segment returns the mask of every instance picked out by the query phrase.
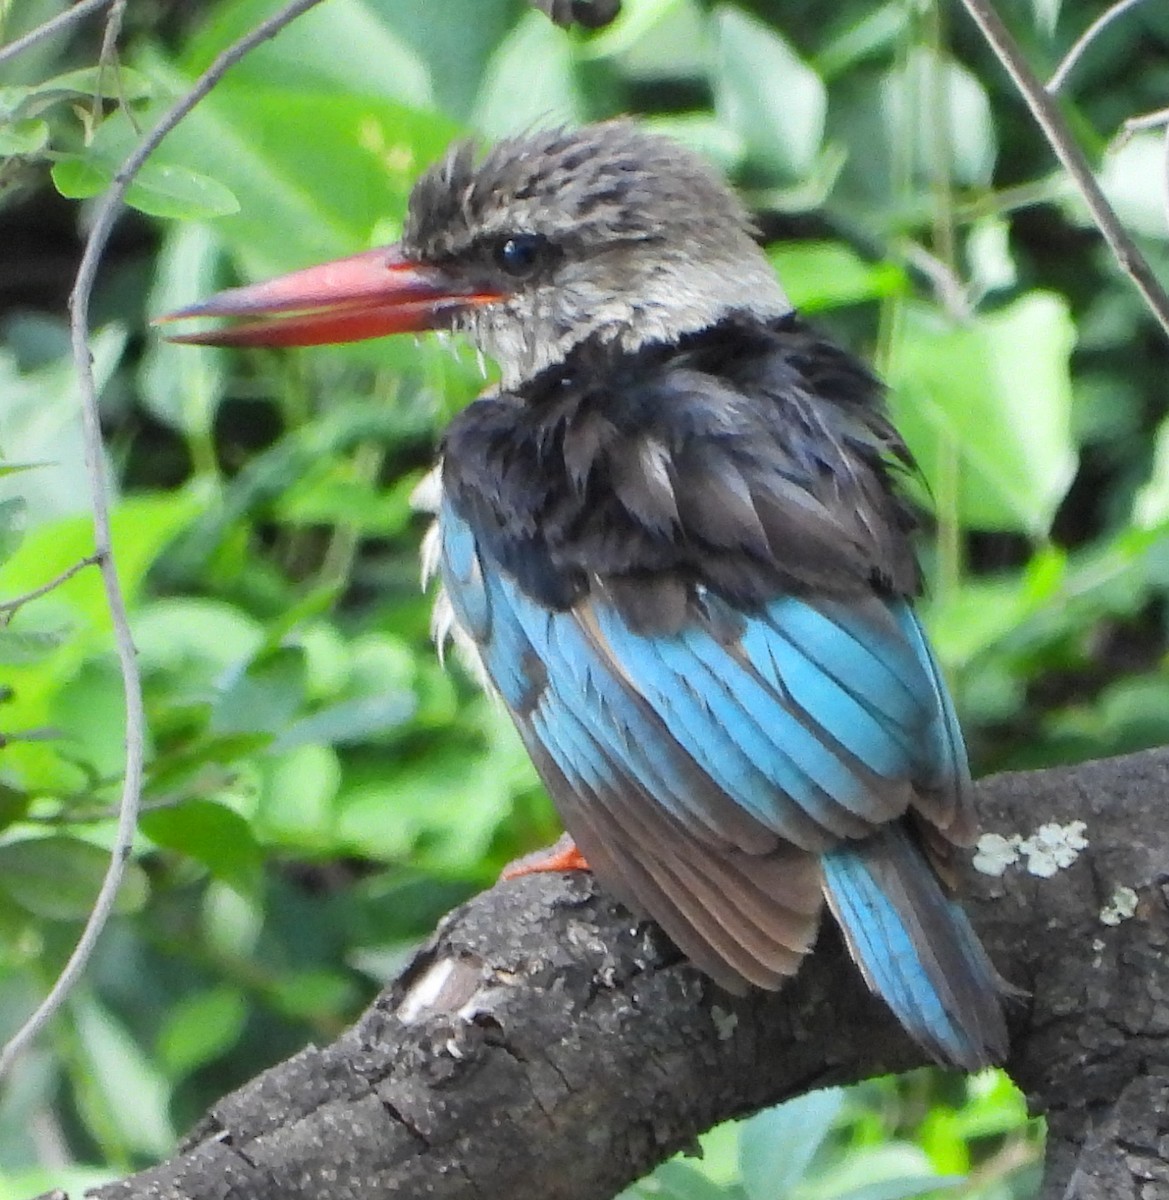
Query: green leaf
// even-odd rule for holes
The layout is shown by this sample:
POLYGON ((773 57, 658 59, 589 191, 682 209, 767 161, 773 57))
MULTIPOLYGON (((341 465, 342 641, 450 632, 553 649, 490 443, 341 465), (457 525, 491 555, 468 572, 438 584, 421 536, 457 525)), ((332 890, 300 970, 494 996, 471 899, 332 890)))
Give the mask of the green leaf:
POLYGON ((49 127, 45 121, 36 119, 26 119, 7 125, 0 124, 0 157, 26 157, 37 155, 47 147, 49 140, 49 127))
POLYGON ((538 128, 579 124, 584 118, 584 106, 575 71, 569 34, 553 25, 541 13, 529 12, 517 25, 489 61, 474 109, 474 125, 492 138, 517 135, 538 128))
POLYGON ((63 630, 47 632, 33 631, 26 632, 0 627, 0 665, 11 666, 19 666, 32 664, 41 660, 59 646, 67 635, 67 631, 63 630))
MULTIPOLYGON (((167 161, 199 171, 214 163, 216 177, 239 200, 239 212, 216 221, 216 234, 249 277, 259 278, 367 248, 375 227, 396 226, 404 213, 407 198, 417 174, 443 151, 458 127, 439 114, 418 112, 395 102, 365 95, 264 86, 243 86, 230 78, 218 87, 169 135, 166 144, 167 161)), ((189 81, 162 60, 150 59, 150 68, 168 87, 181 91, 189 81)))
POLYGON ((902 269, 891 263, 866 263, 850 248, 838 242, 796 242, 769 247, 768 254, 784 288, 795 306, 802 311, 811 313, 903 293, 908 290, 908 280, 902 269))
POLYGON ((51 465, 49 462, 26 462, 24 463, 7 463, 0 465, 0 478, 7 477, 25 472, 42 468, 51 465))
POLYGON ((1069 359, 1076 335, 1065 301, 1053 295, 1035 292, 992 314, 956 326, 921 306, 908 307, 889 370, 894 418, 918 460, 939 504, 956 491, 950 481, 956 473, 957 517, 968 528, 1019 531, 1038 538, 1044 536, 1075 473, 1077 456, 1072 434, 1069 359))
POLYGON ((904 1200, 936 1191, 943 1192, 967 1182, 963 1176, 937 1175, 931 1169, 929 1158, 921 1148, 908 1142, 891 1140, 879 1145, 854 1148, 820 1171, 797 1192, 801 1200, 904 1200))
POLYGON ((986 92, 978 78, 956 61, 924 47, 912 50, 904 66, 893 69, 880 84, 879 97, 888 124, 890 145, 898 148, 909 145, 914 170, 920 179, 942 181, 951 176, 958 182, 973 185, 990 185, 997 151, 994 119, 986 92), (939 145, 943 150, 947 161, 939 163, 939 145))
POLYGON ((0 832, 24 817, 28 812, 32 799, 27 793, 0 782, 0 832))
MULTIPOLYGON (((9 473, 2 491, 6 495, 20 492, 39 525, 62 515, 88 512, 90 499, 86 473, 84 440, 78 415, 79 400, 77 379, 64 328, 56 326, 57 337, 27 337, 33 322, 27 320, 21 324, 9 323, 9 336, 14 347, 36 364, 21 370, 8 355, 0 355, 0 446, 10 468, 24 472, 18 480, 9 473), (40 341, 48 352, 43 357, 36 355, 35 342, 40 341), (50 353, 54 344, 60 353, 50 353)), ((99 398, 118 365, 126 340, 125 329, 108 324, 90 337, 94 377, 99 398)))
POLYGON ((489 751, 474 753, 453 749, 425 760, 398 759, 367 766, 355 765, 346 770, 344 784, 335 802, 337 843, 348 852, 390 862, 413 854, 416 864, 430 870, 467 872, 482 859, 500 826, 511 811, 516 793, 536 785, 534 771, 507 719, 485 706, 482 712, 488 729, 489 751))
POLYGON ((232 809, 209 800, 191 799, 174 806, 144 811, 140 819, 140 828, 145 835, 159 845, 186 855, 204 864, 213 875, 241 892, 254 891, 260 880, 262 860, 258 845, 248 822, 232 809))
POLYGON ((116 1180, 120 1173, 115 1169, 96 1166, 78 1166, 55 1164, 50 1166, 11 1171, 7 1170, 0 1174, 0 1200, 25 1200, 29 1197, 47 1193, 63 1192, 68 1195, 84 1195, 89 1191, 116 1180))
MULTIPOLYGON (((1159 239, 1169 238, 1169 220, 1166 213, 1164 194, 1166 166, 1166 146, 1164 133, 1159 131, 1134 135, 1119 148, 1106 156, 1100 176, 1101 187, 1122 221, 1138 234, 1159 239)), ((1085 212, 1082 218, 1087 225, 1088 218, 1085 212)))
MULTIPOLYGON (((292 91, 330 90, 353 98, 386 99, 424 108, 432 107, 432 88, 426 64, 392 27, 395 7, 368 0, 331 0, 327 6, 308 11, 282 30, 279 36, 256 47, 231 72, 235 85, 286 88, 292 91)), ((212 17, 187 46, 182 63, 193 75, 204 71, 214 57, 279 9, 279 0, 238 0, 212 7, 212 17)))
MULTIPOLYGON (((114 550, 121 582, 129 604, 135 605, 144 574, 174 533, 205 506, 196 490, 152 495, 143 494, 122 500, 111 514, 114 550)), ((21 595, 61 573, 92 552, 92 524, 88 517, 54 521, 31 530, 16 553, 0 567, 0 596, 21 595)), ((53 602, 64 605, 73 615, 95 628, 108 627, 106 598, 99 572, 92 569, 79 572, 51 593, 53 602)))
POLYGON ((803 1096, 758 1114, 742 1124, 740 1131, 740 1164, 743 1185, 750 1200, 774 1200, 778 1196, 786 1196, 804 1176, 817 1150, 831 1131, 845 1104, 846 1094, 842 1089, 824 1089, 803 1096))
POLYGON ((173 1149, 176 1133, 169 1120, 170 1088, 158 1069, 112 1012, 86 995, 73 997, 69 1005, 77 1041, 77 1070, 80 1078, 75 1077, 82 1116, 100 1144, 112 1133, 117 1142, 104 1148, 113 1155, 129 1150, 158 1159, 173 1149))
POLYGON ((304 654, 297 648, 286 647, 277 650, 242 668, 228 681, 215 704, 210 729, 216 734, 262 732, 278 734, 287 728, 304 703, 304 654))
MULTIPOLYGON (((214 179, 190 168, 160 163, 147 163, 138 173, 126 193, 126 204, 152 216, 186 220, 195 220, 228 215, 239 211, 239 203, 229 189, 214 179)), ((117 167, 98 159, 75 157, 56 163, 51 172, 54 184, 62 195, 71 199, 84 199, 103 193, 113 181, 117 167)))
POLYGON ((583 45, 581 52, 582 59, 611 58, 622 75, 639 82, 662 79, 701 78, 710 72, 713 43, 710 20, 694 0, 647 0, 643 3, 625 4, 615 22, 583 45))
MULTIPOLYGON (((200 439, 208 438, 225 389, 224 351, 213 347, 180 346, 157 337, 150 340, 138 375, 143 401, 150 412, 169 427, 200 439)), ((147 312, 160 315, 186 306, 216 291, 224 255, 222 239, 212 226, 190 221, 175 226, 166 237, 156 263, 154 281, 147 300, 147 312)))
POLYGON ((739 169, 746 154, 746 148, 740 136, 714 117, 700 113, 692 113, 648 118, 645 123, 648 128, 674 140, 707 158, 725 175, 739 169))
POLYGON ((273 843, 311 849, 332 849, 334 845, 335 799, 341 781, 341 768, 335 751, 325 746, 301 745, 264 762, 260 803, 255 824, 258 838, 273 843))
POLYGON ((952 1190, 966 1184, 966 1176, 918 1175, 866 1184, 850 1190, 832 1193, 832 1200, 904 1200, 952 1190))
POLYGON ((703 1170, 675 1159, 662 1164, 647 1178, 620 1195, 617 1200, 631 1200, 635 1197, 646 1200, 745 1200, 742 1189, 733 1185, 723 1187, 710 1179, 703 1170))
POLYGON ((355 988, 353 980, 334 971, 320 969, 292 972, 275 981, 269 995, 270 1002, 281 1012, 292 1019, 307 1020, 326 1018, 335 1019, 337 1013, 349 1007, 355 999, 355 988))
POLYGON ((27 505, 22 496, 0 500, 0 563, 9 558, 19 547, 27 526, 27 505))
POLYGON ((243 1031, 248 1011, 247 999, 241 989, 227 984, 195 994, 183 997, 168 1011, 157 1040, 157 1054, 162 1066, 171 1079, 177 1080, 223 1055, 237 1043, 243 1031))
POLYGON ((830 81, 866 59, 887 54, 903 35, 911 15, 902 3, 887 3, 873 10, 853 10, 854 21, 820 48, 814 59, 814 65, 824 79, 830 81))
MULTIPOLYGON (((96 846, 65 835, 9 842, 0 846, 0 889, 34 915, 51 920, 81 920, 88 916, 109 864, 109 854, 96 846)), ((136 864, 128 862, 116 903, 118 912, 135 912, 143 906, 147 892, 147 878, 136 864)))
POLYGON ((307 744, 354 744, 369 740, 376 735, 401 726, 413 716, 418 706, 413 692, 403 689, 390 689, 375 694, 349 698, 321 709, 299 720, 274 742, 273 749, 279 751, 307 744))
POLYGON ((87 659, 53 696, 49 711, 49 725, 56 733, 60 750, 72 760, 83 763, 98 778, 116 778, 123 769, 125 746, 124 686, 115 656, 110 653, 87 659))
POLYGON ((715 109, 720 119, 740 134, 753 160, 785 180, 797 180, 810 172, 821 148, 828 99, 822 80, 772 28, 732 7, 722 6, 717 11, 718 48, 714 79, 715 109))
POLYGON ((107 65, 81 68, 54 76, 31 88, 29 93, 36 95, 63 93, 75 97, 104 99, 131 102, 149 98, 155 90, 149 79, 138 71, 119 65, 107 65))
POLYGON ((130 206, 155 217, 183 220, 198 220, 228 215, 239 211, 239 203, 228 187, 207 175, 183 166, 147 163, 137 175, 125 198, 130 206))
POLYGON ((178 698, 192 702, 212 698, 223 689, 223 678, 257 655, 263 639, 263 629, 257 620, 239 608, 224 602, 193 596, 174 596, 153 600, 143 604, 135 615, 135 642, 144 671, 152 677, 164 672, 178 698))

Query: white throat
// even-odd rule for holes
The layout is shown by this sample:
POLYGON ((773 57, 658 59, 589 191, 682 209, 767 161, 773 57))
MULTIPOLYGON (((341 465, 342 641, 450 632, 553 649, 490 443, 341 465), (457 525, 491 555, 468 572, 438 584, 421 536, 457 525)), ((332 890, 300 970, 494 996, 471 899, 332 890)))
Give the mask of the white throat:
POLYGON ((710 327, 736 311, 768 321, 791 311, 792 307, 765 258, 751 245, 751 253, 726 262, 663 262, 639 282, 635 292, 601 292, 585 278, 569 283, 522 309, 518 304, 484 307, 472 315, 468 330, 477 345, 500 364, 503 388, 513 389, 551 365, 563 361, 573 346, 591 337, 617 342, 630 351, 650 342, 672 342, 687 334, 710 327))

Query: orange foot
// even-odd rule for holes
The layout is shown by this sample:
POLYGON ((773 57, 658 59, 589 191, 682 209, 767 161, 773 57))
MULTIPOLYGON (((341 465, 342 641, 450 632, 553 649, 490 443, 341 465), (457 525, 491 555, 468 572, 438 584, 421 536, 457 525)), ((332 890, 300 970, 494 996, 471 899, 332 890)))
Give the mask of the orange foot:
POLYGON ((589 865, 569 835, 565 834, 550 847, 519 858, 510 863, 502 870, 500 878, 504 880, 510 880, 529 874, 540 872, 557 872, 579 870, 590 870, 589 865))

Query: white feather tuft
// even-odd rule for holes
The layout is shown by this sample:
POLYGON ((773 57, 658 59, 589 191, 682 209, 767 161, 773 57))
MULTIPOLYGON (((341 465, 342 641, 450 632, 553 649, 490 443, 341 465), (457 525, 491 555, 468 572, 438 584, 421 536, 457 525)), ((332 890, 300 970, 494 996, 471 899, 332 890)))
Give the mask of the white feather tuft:
POLYGON ((421 582, 422 590, 426 591, 438 573, 441 559, 441 529, 438 521, 433 521, 423 537, 420 548, 421 570, 421 582))
POLYGON ((431 471, 425 474, 410 494, 409 501, 411 508, 415 511, 436 514, 440 509, 442 497, 442 464, 440 460, 431 471))

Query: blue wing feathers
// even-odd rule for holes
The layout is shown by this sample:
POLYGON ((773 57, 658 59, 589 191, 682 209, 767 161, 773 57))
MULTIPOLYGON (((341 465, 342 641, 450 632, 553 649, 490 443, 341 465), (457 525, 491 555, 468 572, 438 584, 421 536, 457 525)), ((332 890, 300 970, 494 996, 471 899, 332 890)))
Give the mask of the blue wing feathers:
POLYGON ((906 739, 898 735, 889 716, 884 722, 878 719, 830 674, 793 644, 770 622, 752 620, 747 623, 741 642, 743 650, 773 696, 790 695, 792 704, 797 706, 833 740, 873 772, 886 778, 904 777, 908 747, 906 739))
POLYGON ((998 1058, 1005 1048, 998 979, 960 908, 949 898, 905 816, 908 811, 960 842, 967 824, 969 778, 960 729, 941 675, 915 614, 906 602, 871 595, 855 602, 787 596, 749 614, 714 599, 677 635, 635 633, 613 606, 595 598, 570 609, 552 610, 531 597, 491 559, 483 559, 470 526, 447 505, 442 512, 442 578, 459 622, 472 639, 573 833, 592 862, 608 866, 612 882, 653 914, 692 960, 729 988, 749 982, 772 988, 794 971, 814 934, 823 892, 864 975, 915 1038, 939 1059, 973 1068, 998 1058))
POLYGON ((836 837, 862 834, 867 826, 855 820, 838 798, 839 793, 855 786, 836 756, 816 740, 711 638, 687 634, 671 639, 649 639, 628 630, 610 609, 597 613, 601 631, 624 671, 690 753, 741 804, 781 836, 810 849, 824 846, 826 832, 836 837))
MULTIPOLYGON (((771 605, 766 612, 760 639, 767 647, 778 672, 779 666, 771 646, 780 638, 859 705, 907 749, 912 749, 928 716, 928 697, 923 690, 920 668, 904 671, 904 653, 892 656, 893 666, 872 648, 859 641, 849 627, 833 620, 829 613, 801 600, 784 599, 771 605), (766 629, 774 630, 775 638, 766 637, 766 629)), ((875 613, 879 618, 888 612, 883 604, 873 602, 875 613)), ((879 647, 881 638, 873 639, 879 647)), ((880 631, 881 621, 874 622, 880 631)))
POLYGON ((922 785, 932 791, 933 809, 928 815, 957 843, 964 844, 973 839, 973 818, 969 797, 971 782, 965 744, 955 709, 938 664, 917 616, 908 605, 901 605, 896 615, 908 644, 912 646, 927 675, 933 700, 930 725, 926 742, 928 747, 927 770, 923 772, 922 785))
POLYGON ((895 824, 863 842, 840 847, 822 856, 826 895, 851 951, 871 987, 885 999, 905 1028, 938 1059, 976 1069, 1000 1058, 1006 1049, 1006 1033, 998 997, 1002 985, 961 908, 947 895, 906 828, 895 824))

